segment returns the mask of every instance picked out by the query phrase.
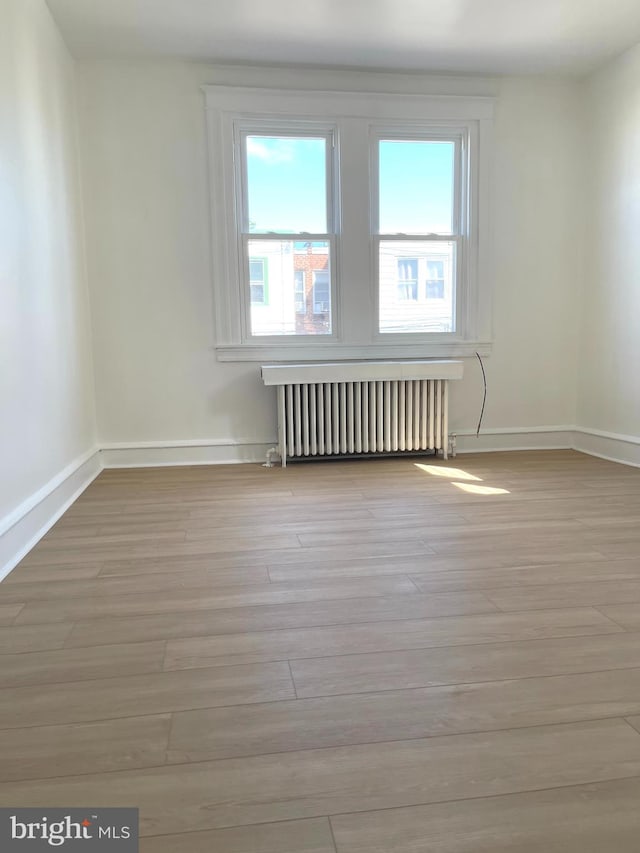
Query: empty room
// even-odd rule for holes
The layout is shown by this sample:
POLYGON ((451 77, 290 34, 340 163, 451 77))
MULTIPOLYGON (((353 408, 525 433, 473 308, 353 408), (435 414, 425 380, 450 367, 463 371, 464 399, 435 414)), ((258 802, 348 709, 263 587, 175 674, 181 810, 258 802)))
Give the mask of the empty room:
POLYGON ((0 0, 0 851, 51 850, 162 853, 635 853, 640 846, 640 8, 636 0, 458 0, 314 2, 226 0, 0 0))

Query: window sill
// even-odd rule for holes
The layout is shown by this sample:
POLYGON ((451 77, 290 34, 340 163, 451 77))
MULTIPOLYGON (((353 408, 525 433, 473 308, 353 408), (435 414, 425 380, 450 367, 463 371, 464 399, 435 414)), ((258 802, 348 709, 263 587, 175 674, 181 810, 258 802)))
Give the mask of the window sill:
POLYGON ((220 345, 215 348, 217 360, 221 362, 261 362, 274 361, 278 362, 331 361, 369 359, 423 359, 449 357, 473 357, 477 352, 482 356, 490 356, 493 344, 485 341, 449 341, 447 342, 395 344, 352 345, 333 343, 311 343, 304 345, 296 344, 290 345, 256 344, 220 345))

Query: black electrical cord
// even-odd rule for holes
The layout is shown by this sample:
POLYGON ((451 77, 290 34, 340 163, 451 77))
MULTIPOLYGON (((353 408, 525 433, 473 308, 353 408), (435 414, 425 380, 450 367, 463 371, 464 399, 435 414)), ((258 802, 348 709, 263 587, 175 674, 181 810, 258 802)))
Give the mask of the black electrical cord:
POLYGON ((479 419, 476 432, 476 437, 479 437, 483 417, 485 408, 487 393, 487 385, 485 369, 480 355, 476 350, 476 357, 477 357, 481 367, 483 380, 484 390, 482 405, 479 419))

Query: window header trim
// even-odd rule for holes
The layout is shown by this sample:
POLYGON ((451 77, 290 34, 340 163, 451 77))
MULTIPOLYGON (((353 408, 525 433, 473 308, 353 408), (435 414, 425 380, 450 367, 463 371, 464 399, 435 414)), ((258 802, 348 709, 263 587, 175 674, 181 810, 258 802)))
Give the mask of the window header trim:
MULTIPOLYGON (((236 118, 241 118, 244 111, 249 111, 251 120, 262 119, 266 125, 277 120, 278 116, 291 117, 296 116, 298 121, 304 122, 305 117, 318 116, 326 120, 326 116, 368 118, 382 120, 386 118, 406 120, 409 115, 419 120, 442 121, 493 119, 495 98, 487 96, 413 94, 398 94, 379 92, 320 90, 296 90, 235 86, 204 85, 200 88, 204 91, 207 110, 220 110, 233 113, 236 118), (284 96, 287 102, 286 108, 281 104, 284 96)), ((412 122, 406 121, 408 127, 412 122)))

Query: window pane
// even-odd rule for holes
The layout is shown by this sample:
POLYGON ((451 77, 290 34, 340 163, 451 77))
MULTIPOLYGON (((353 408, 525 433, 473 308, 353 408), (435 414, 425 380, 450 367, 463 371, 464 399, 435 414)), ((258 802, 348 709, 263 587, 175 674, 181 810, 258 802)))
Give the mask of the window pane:
POLYGON ((417 300, 418 296, 418 259, 397 258, 397 294, 399 300, 417 300))
POLYGON ((403 233, 408 234, 452 234, 453 229, 454 165, 455 144, 451 141, 381 140, 379 144, 379 231, 383 234, 403 233))
POLYGON ((299 233, 303 232, 323 234, 328 232, 327 212, 326 139, 321 138, 249 135, 246 139, 247 186, 249 230, 255 232, 299 233))
POLYGON ((306 310, 306 293, 305 289, 306 283, 306 275, 304 270, 296 270, 294 272, 295 312, 303 315, 306 310))
POLYGON ((249 259, 250 314, 251 334, 256 336, 273 335, 311 335, 332 334, 330 251, 329 241, 315 241, 250 239, 248 243, 249 259), (254 290, 259 281, 252 279, 254 264, 259 257, 263 262, 263 278, 260 282, 266 295, 263 301, 258 300, 259 292, 254 290))
POLYGON ((441 260, 427 259, 427 266, 426 298, 435 298, 444 299, 444 261, 441 260))
POLYGON ((252 304, 266 304, 267 297, 266 286, 266 259, 262 258, 250 258, 249 266, 250 282, 250 296, 252 304))
POLYGON ((380 333, 446 333, 455 331, 455 243, 447 241, 433 241, 421 240, 401 241, 381 240, 379 254, 380 333))
POLYGON ((250 278, 252 283, 257 282, 264 282, 265 263, 264 259, 260 259, 250 258, 250 278))
POLYGON ((330 290, 330 283, 329 270, 313 271, 313 312, 315 315, 322 314, 330 314, 330 299, 331 295, 330 290))

